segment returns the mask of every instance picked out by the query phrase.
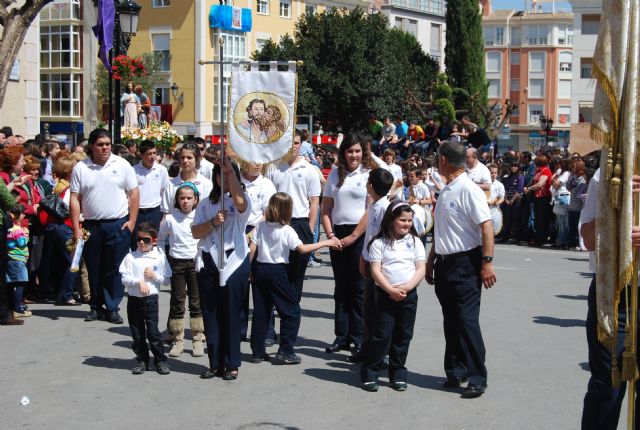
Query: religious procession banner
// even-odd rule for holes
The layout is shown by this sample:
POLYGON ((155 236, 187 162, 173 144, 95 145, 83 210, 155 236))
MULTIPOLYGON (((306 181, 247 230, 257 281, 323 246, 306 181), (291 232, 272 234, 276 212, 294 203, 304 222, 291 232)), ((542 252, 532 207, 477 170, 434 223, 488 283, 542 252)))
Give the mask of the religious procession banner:
POLYGON ((233 151, 245 162, 258 163, 269 163, 281 159, 291 150, 294 138, 295 116, 297 97, 297 73, 293 70, 279 72, 273 64, 270 71, 242 71, 237 68, 232 72, 228 116, 229 121, 228 128, 229 142, 233 151))

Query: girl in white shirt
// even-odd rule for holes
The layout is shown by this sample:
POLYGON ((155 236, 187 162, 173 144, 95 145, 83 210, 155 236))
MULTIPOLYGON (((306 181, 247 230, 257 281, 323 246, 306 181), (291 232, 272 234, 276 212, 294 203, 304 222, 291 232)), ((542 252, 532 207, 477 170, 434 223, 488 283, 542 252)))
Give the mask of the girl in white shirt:
POLYGON ((204 356, 204 348, 203 341, 204 325, 201 312, 195 266, 195 259, 197 252, 198 240, 193 238, 191 228, 199 198, 199 193, 196 185, 190 182, 183 182, 177 189, 174 197, 175 203, 171 213, 167 214, 161 224, 158 239, 158 247, 163 250, 167 239, 169 243, 169 261, 172 270, 170 307, 168 327, 173 339, 169 356, 177 357, 182 354, 184 347, 184 327, 185 299, 188 293, 189 301, 190 324, 192 337, 192 354, 195 358, 204 356))
POLYGON ((201 174, 198 170, 202 157, 198 147, 195 143, 187 142, 176 152, 176 157, 180 164, 180 170, 178 175, 170 180, 163 192, 161 204, 161 211, 164 213, 170 213, 175 203, 175 192, 178 186, 184 182, 192 182, 197 188, 200 196, 208 196, 212 189, 212 181, 201 174))
POLYGON ((279 349, 275 357, 276 361, 283 364, 299 364, 301 360, 293 351, 300 324, 300 308, 297 291, 288 278, 286 267, 289 259, 289 252, 294 250, 302 254, 306 254, 326 246, 340 247, 340 239, 334 238, 310 244, 303 244, 295 231, 289 224, 292 218, 293 204, 292 198, 287 193, 279 192, 272 196, 264 215, 264 220, 258 224, 252 238, 252 254, 255 255, 257 246, 257 261, 254 267, 254 278, 253 299, 254 306, 251 335, 252 361, 258 363, 269 359, 265 349, 265 339, 272 308, 274 305, 280 317, 280 342, 279 349))
POLYGON ((249 250, 245 234, 245 230, 251 211, 251 202, 241 183, 238 167, 225 157, 222 168, 218 162, 213 169, 214 183, 213 188, 207 199, 203 198, 197 208, 192 227, 193 238, 199 239, 196 267, 200 302, 204 322, 209 362, 209 368, 199 376, 205 380, 220 375, 226 380, 236 380, 241 362, 240 349, 240 311, 242 294, 248 286, 250 269, 249 250), (221 169, 224 169, 224 185, 221 180, 221 169), (224 242, 221 242, 221 228, 224 234, 224 242))
POLYGON ((366 358, 361 368, 361 378, 362 388, 367 391, 377 391, 380 365, 389 348, 389 363, 388 374, 392 388, 397 391, 405 391, 407 387, 406 381, 407 371, 405 365, 409 346, 413 333, 417 307, 417 293, 416 288, 425 274, 425 248, 413 229, 413 213, 411 208, 406 202, 395 202, 388 206, 381 224, 380 231, 368 245, 372 277, 376 283, 376 327, 370 344, 366 353, 366 358))

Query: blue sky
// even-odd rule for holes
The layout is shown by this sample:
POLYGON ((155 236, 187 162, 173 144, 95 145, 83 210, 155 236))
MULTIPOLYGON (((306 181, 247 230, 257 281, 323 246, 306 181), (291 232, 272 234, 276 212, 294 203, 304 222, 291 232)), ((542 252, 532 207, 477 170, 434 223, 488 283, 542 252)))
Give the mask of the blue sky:
MULTIPOLYGON (((493 10, 505 9, 509 9, 524 10, 526 1, 530 8, 530 0, 496 0, 492 0, 492 6, 493 10)), ((570 10, 571 6, 569 2, 565 1, 556 1, 556 9, 570 10)), ((545 11, 551 8, 551 3, 539 3, 543 5, 545 11)))

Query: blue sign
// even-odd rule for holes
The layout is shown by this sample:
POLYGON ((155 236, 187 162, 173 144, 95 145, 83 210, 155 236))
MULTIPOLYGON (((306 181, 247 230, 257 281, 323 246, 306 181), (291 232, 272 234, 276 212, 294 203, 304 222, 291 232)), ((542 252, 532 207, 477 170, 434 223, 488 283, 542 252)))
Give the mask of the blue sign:
POLYGON ((247 32, 251 31, 252 23, 251 9, 247 8, 242 8, 225 5, 212 5, 210 11, 209 18, 210 28, 218 28, 226 30, 247 32))

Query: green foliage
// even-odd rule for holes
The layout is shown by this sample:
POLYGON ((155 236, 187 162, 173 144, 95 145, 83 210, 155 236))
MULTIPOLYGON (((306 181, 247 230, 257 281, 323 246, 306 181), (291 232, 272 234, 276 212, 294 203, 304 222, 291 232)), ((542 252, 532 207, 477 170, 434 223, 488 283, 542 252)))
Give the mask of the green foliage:
POLYGON ((303 15, 296 24, 295 40, 287 35, 277 45, 270 41, 259 51, 253 53, 252 58, 259 61, 270 60, 302 60, 304 65, 298 68, 298 113, 313 115, 332 129, 339 125, 346 130, 366 127, 368 114, 373 113, 380 117, 390 114, 401 114, 408 118, 417 116, 405 100, 408 93, 413 91, 418 97, 425 96, 437 72, 437 63, 423 52, 414 36, 396 29, 390 29, 386 16, 379 14, 366 14, 359 7, 348 13, 334 8, 324 13, 303 15))
MULTIPOLYGON (((142 54, 141 58, 147 72, 147 76, 135 77, 132 80, 134 85, 140 84, 146 94, 150 97, 155 87, 161 82, 162 78, 158 73, 161 67, 164 57, 163 53, 155 51, 142 54)), ((99 99, 105 102, 108 100, 108 95, 109 75, 103 64, 99 62, 95 80, 92 82, 97 91, 99 99)), ((122 81, 121 85, 123 89, 128 82, 122 81)))
MULTIPOLYGON (((447 4, 446 22, 447 28, 445 54, 445 61, 447 73, 452 87, 464 89, 469 95, 476 95, 479 104, 487 105, 487 88, 485 76, 484 49, 481 15, 477 0, 449 0, 447 4)), ((472 106, 468 97, 464 97, 463 93, 454 93, 454 101, 457 109, 469 109, 476 122, 483 122, 482 112, 472 106)))
POLYGON ((451 124, 455 119, 455 109, 453 103, 449 99, 441 98, 434 100, 433 105, 433 116, 434 120, 440 123, 447 123, 451 124))

